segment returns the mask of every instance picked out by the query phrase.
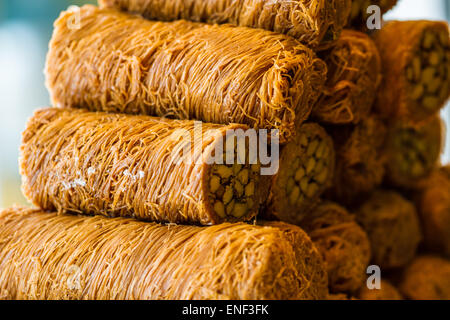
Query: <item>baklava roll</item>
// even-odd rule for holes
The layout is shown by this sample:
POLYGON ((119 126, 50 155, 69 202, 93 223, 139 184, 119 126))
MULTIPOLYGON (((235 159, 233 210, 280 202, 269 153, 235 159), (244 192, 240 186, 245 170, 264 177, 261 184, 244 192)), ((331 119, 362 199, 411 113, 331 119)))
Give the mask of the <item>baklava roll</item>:
POLYGON ((435 116, 432 120, 419 126, 412 125, 401 121, 391 124, 389 129, 385 147, 386 167, 386 179, 387 183, 394 186, 408 189, 413 187, 416 183, 430 174, 432 170, 438 166, 439 160, 443 145, 443 130, 444 124, 439 116, 435 116))
POLYGON ((333 186, 326 193, 326 198, 351 207, 357 206, 375 189, 382 183, 385 171, 385 161, 384 148, 386 136, 386 128, 383 122, 376 117, 370 116, 356 125, 335 126, 329 128, 329 132, 334 141, 336 152, 336 168, 333 186))
POLYGON ((357 211, 357 220, 367 233, 371 242, 372 256, 373 263, 385 270, 403 267, 409 263, 414 257, 419 244, 422 239, 422 234, 418 215, 414 204, 409 201, 394 191, 376 190, 372 195, 357 211))
POLYGON ((367 117, 372 109, 378 88, 381 80, 381 64, 378 50, 371 38, 365 34, 354 30, 344 30, 341 36, 331 49, 323 52, 319 55, 326 63, 328 68, 328 75, 324 92, 319 99, 317 105, 313 110, 313 116, 318 121, 333 124, 339 124, 356 123, 360 122, 363 118, 367 117))
POLYGON ((330 187, 333 181, 335 164, 335 153, 332 139, 320 125, 313 123, 307 123, 302 126, 293 140, 281 148, 279 159, 279 168, 277 173, 271 177, 270 189, 269 194, 265 203, 265 211, 268 216, 273 216, 278 219, 287 222, 295 224, 301 221, 308 213, 311 208, 316 205, 324 191, 330 187))
POLYGON ((304 286, 301 293, 302 298, 309 300, 314 300, 319 297, 324 298, 329 294, 328 287, 328 277, 325 262, 323 261, 321 253, 304 230, 297 226, 277 221, 258 221, 258 225, 269 227, 278 228, 283 232, 285 236, 293 245, 294 252, 296 257, 297 268, 301 274, 303 274, 306 279, 310 279, 309 282, 303 282, 304 286), (312 257, 311 262, 305 264, 305 257, 312 257))
POLYGON ((367 234, 356 222, 354 216, 350 215, 346 209, 334 203, 328 202, 324 202, 314 208, 300 224, 310 237, 315 245, 322 254, 325 262, 329 279, 329 288, 331 293, 355 293, 365 283, 366 275, 366 270, 369 264, 371 257, 371 252, 370 243, 367 234))
POLYGON ((111 216, 134 217, 142 220, 181 223, 215 224, 227 221, 248 221, 257 214, 264 182, 260 177, 260 165, 250 151, 249 141, 237 142, 238 129, 245 133, 246 127, 242 125, 217 125, 184 120, 173 120, 144 116, 88 112, 82 109, 47 108, 37 111, 30 120, 23 135, 20 162, 24 194, 36 205, 45 210, 54 210, 60 213, 71 212, 111 216))
POLYGON ((380 115, 389 120, 398 119, 416 124, 420 124, 430 119, 444 106, 450 95, 450 50, 449 27, 447 22, 431 21, 391 21, 375 34, 374 38, 380 53, 384 72, 375 107, 380 115))
POLYGON ((412 300, 450 300, 450 260, 438 256, 428 255, 424 255, 416 258, 406 269, 403 274, 402 280, 399 288, 405 297, 412 300))
POLYGON ((92 111, 102 111, 153 115, 223 124, 238 123, 261 129, 278 129, 281 142, 289 140, 301 123, 308 118, 324 84, 326 75, 326 65, 314 52, 291 37, 263 30, 227 25, 211 25, 186 21, 156 22, 113 10, 86 5, 80 9, 81 28, 72 28, 68 23, 75 12, 63 12, 56 23, 47 58, 46 71, 47 86, 54 106, 61 107, 86 108, 92 111))
POLYGON ((259 28, 289 35, 299 40, 310 47, 326 46, 338 38, 350 15, 351 5, 351 0, 317 0, 313 1, 301 0, 213 0, 99 0, 101 6, 140 14, 151 20, 173 21, 180 19, 217 24, 228 23, 245 27, 259 28))
MULTIPOLYGON (((296 243, 279 228, 258 226, 241 223, 232 224, 228 223, 207 227, 139 222, 134 219, 76 216, 42 212, 38 209, 12 208, 0 212, 0 298, 23 300, 29 299, 48 300, 74 299, 81 300, 171 300, 242 299, 249 300, 324 299, 325 295, 313 287, 323 285, 324 269, 320 255, 316 252, 295 247, 296 243)), ((298 231, 297 234, 308 248, 313 245, 306 234, 298 231)))
POLYGON ((450 165, 436 169, 426 178, 420 182, 414 196, 420 217, 424 234, 424 238, 427 249, 450 257, 450 165))

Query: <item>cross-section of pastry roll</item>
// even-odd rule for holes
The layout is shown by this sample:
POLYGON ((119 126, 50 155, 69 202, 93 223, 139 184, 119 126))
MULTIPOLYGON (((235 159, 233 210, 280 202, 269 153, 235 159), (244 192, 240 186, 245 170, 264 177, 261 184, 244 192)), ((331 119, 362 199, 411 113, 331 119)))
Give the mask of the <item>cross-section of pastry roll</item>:
POLYGON ((174 120, 140 116, 89 112, 79 109, 48 108, 37 111, 31 119, 24 133, 21 151, 21 169, 24 193, 33 203, 47 210, 132 217, 153 221, 211 224, 227 221, 238 221, 249 220, 257 214, 262 188, 259 165, 250 152, 249 140, 236 142, 239 132, 246 132, 247 127, 242 125, 218 125, 182 120, 174 120))
POLYGON ((278 129, 281 141, 287 141, 295 134, 297 126, 307 119, 320 93, 326 77, 326 65, 314 52, 291 37, 263 30, 227 25, 210 25, 182 20, 173 22, 157 22, 109 9, 100 9, 86 4, 79 11, 81 28, 73 28, 68 23, 75 13, 65 11, 56 22, 47 60, 46 72, 47 84, 54 105, 58 107, 86 108, 92 111, 118 112, 188 119, 222 124, 239 123, 262 129, 278 129))
POLYGON ((302 283, 301 294, 305 299, 314 300, 319 298, 324 299, 329 294, 328 287, 328 278, 326 266, 318 249, 304 230, 297 226, 277 221, 258 221, 259 225, 271 227, 280 229, 293 245, 297 263, 297 269, 299 273, 304 275, 305 281, 302 283), (305 262, 305 257, 311 257, 307 264, 305 262))
POLYGON ((299 40, 310 47, 325 46, 339 38, 340 33, 347 22, 351 8, 351 0, 279 0, 275 1, 269 0, 181 0, 99 0, 101 6, 140 14, 151 20, 173 21, 180 19, 202 22, 223 24, 228 23, 245 27, 259 28, 289 35, 299 40))
POLYGON ((90 300, 133 300, 162 299, 166 300, 245 299, 251 300, 324 299, 325 295, 314 287, 323 288, 324 269, 320 255, 313 250, 303 250, 294 246, 303 243, 307 249, 313 245, 305 233, 296 232, 302 242, 296 242, 283 231, 276 227, 250 225, 242 223, 231 224, 227 223, 206 227, 168 224, 164 225, 137 221, 133 219, 77 216, 45 213, 38 209, 12 208, 0 212, 0 299, 28 299, 51 300, 71 299, 90 300))
POLYGON ((402 267, 408 264, 414 257, 419 244, 422 239, 419 218, 414 204, 409 201, 394 191, 380 190, 376 190, 372 195, 357 211, 357 220, 368 234, 371 243, 373 263, 385 270, 402 267))
POLYGON ((271 177, 272 180, 270 190, 265 206, 265 212, 285 222, 297 223, 303 219, 311 207, 316 204, 324 191, 330 187, 333 180, 335 161, 335 153, 332 139, 320 125, 313 123, 306 123, 301 127, 294 140, 282 147, 280 152, 279 169, 277 174, 271 177))
POLYGON ((329 128, 329 132, 333 139, 336 149, 336 171, 333 185, 326 193, 326 198, 333 200, 350 207, 357 205, 378 186, 382 183, 385 171, 385 161, 384 148, 386 136, 386 128, 383 122, 376 117, 370 116, 356 125, 334 126, 329 128))
POLYGON ((367 20, 369 16, 368 8, 373 5, 375 5, 380 9, 380 13, 383 14, 387 12, 391 9, 397 4, 398 0, 352 0, 352 6, 350 16, 347 27, 367 31, 367 20))
POLYGON ((400 119, 417 124, 429 120, 440 109, 444 106, 450 95, 450 50, 449 27, 447 22, 431 21, 391 21, 375 34, 374 38, 380 52, 384 73, 377 100, 376 107, 380 115, 388 119, 400 119))
POLYGON ((444 124, 439 116, 435 116, 432 120, 419 126, 411 125, 400 121, 390 126, 385 151, 387 160, 386 165, 386 179, 388 183, 396 187, 411 188, 421 179, 426 177, 438 165, 443 143, 443 130, 444 124))
POLYGON ((363 118, 368 116, 372 108, 381 79, 381 66, 379 53, 377 48, 370 37, 363 33, 352 30, 344 30, 340 38, 330 49, 323 52, 318 55, 326 62, 328 69, 328 75, 324 92, 319 99, 317 105, 313 110, 313 116, 320 122, 335 124, 357 123, 363 118))
POLYGON ((346 209, 334 203, 328 202, 324 202, 314 208, 300 224, 310 237, 315 245, 321 253, 324 259, 327 269, 330 292, 337 293, 347 292, 348 293, 354 293, 364 284, 366 276, 366 270, 371 258, 370 242, 366 233, 356 222, 354 216, 350 215, 346 209))

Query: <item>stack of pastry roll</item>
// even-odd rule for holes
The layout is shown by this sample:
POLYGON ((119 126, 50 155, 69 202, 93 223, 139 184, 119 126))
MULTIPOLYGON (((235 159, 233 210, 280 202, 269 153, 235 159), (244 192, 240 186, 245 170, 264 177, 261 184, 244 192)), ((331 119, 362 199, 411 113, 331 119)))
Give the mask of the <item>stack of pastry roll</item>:
POLYGON ((168 116, 183 119, 192 119, 221 124, 240 123, 261 129, 279 129, 280 141, 285 142, 295 135, 296 128, 308 118, 319 95, 326 76, 326 65, 308 48, 292 37, 263 30, 225 25, 211 25, 180 20, 172 22, 154 22, 110 9, 100 9, 86 4, 79 12, 83 27, 79 29, 71 29, 66 26, 74 13, 64 12, 56 22, 47 60, 47 85, 54 105, 59 107, 86 108, 92 111, 122 112, 134 114, 139 113, 163 117, 168 116))
POLYGON ((328 69, 327 80, 325 88, 313 110, 313 118, 324 124, 334 143, 336 151, 336 168, 333 182, 327 193, 326 197, 347 206, 353 204, 372 191, 381 184, 384 176, 384 165, 385 157, 383 152, 386 135, 386 128, 380 117, 371 113, 381 79, 381 64, 379 52, 374 42, 367 34, 354 30, 346 29, 332 48, 319 52, 319 56, 326 62, 328 69))
POLYGON ((36 208, 10 208, 0 212, 0 299, 355 299, 448 298, 448 243, 449 193, 447 168, 438 168, 444 128, 438 114, 450 96, 450 43, 447 23, 426 21, 387 22, 382 29, 369 33, 365 27, 370 5, 377 5, 383 15, 398 1, 302 0, 209 0, 99 0, 99 7, 89 5, 62 13, 55 23, 46 64, 46 83, 53 107, 37 110, 27 124, 22 141, 20 163, 24 194, 36 208), (383 277, 378 292, 367 287, 368 266, 372 263, 396 278, 383 277), (420 272, 438 267, 440 271, 431 275, 420 272), (81 26, 70 24, 76 14, 81 26), (420 288, 413 283, 414 278, 420 279, 420 288))
MULTIPOLYGON (((379 51, 382 65, 382 80, 372 112, 385 123, 387 133, 382 153, 385 163, 385 174, 382 185, 361 203, 355 211, 357 220, 368 234, 372 249, 372 262, 388 273, 391 283, 397 287, 403 297, 407 299, 448 299, 448 251, 448 227, 450 189, 446 167, 440 167, 440 157, 443 143, 444 125, 439 113, 449 98, 450 44, 448 24, 444 22, 432 21, 390 21, 372 35, 379 51)), ((369 295, 364 287, 358 295, 363 299, 376 299, 376 295, 369 295)), ((395 298, 393 290, 390 294, 391 300, 395 298)))
MULTIPOLYGON (((47 84, 54 107, 37 110, 29 121, 23 135, 20 162, 24 194, 39 209, 11 208, 1 212, 1 255, 0 297, 8 299, 325 299, 328 294, 328 277, 322 256, 306 233, 299 227, 282 222, 254 220, 258 213, 289 222, 298 222, 331 184, 334 170, 334 149, 332 140, 320 125, 306 122, 322 91, 327 71, 326 65, 305 43, 313 47, 325 47, 337 39, 349 13, 349 0, 303 5, 286 1, 281 7, 265 8, 258 13, 235 12, 220 22, 243 22, 236 25, 213 25, 214 18, 181 20, 182 12, 159 22, 117 10, 114 3, 104 4, 113 8, 99 8, 88 5, 79 9, 81 28, 71 28, 69 22, 75 12, 63 12, 57 21, 49 49, 46 71, 47 84), (270 146, 280 148, 280 157, 273 175, 266 177, 262 174, 264 167, 257 156, 252 156, 251 129, 265 129, 275 130, 276 141, 270 146), (278 25, 262 21, 248 25, 241 17, 260 13, 262 19, 277 10, 293 23, 290 27, 276 18, 278 25), (244 143, 239 143, 237 132, 245 133, 244 143), (68 285, 68 278, 75 271, 76 281, 68 285), (274 30, 257 29, 270 24, 274 30), (299 16, 311 19, 311 24, 299 16)), ((204 8, 199 1, 196 6, 202 16, 218 16, 221 3, 204 8)), ((158 3, 142 2, 142 10, 149 4, 157 14, 158 3)))
MULTIPOLYGON (((313 112, 315 119, 324 124, 336 147, 336 167, 333 186, 325 193, 325 197, 351 208, 355 215, 355 219, 367 234, 371 247, 371 263, 381 268, 383 276, 380 290, 370 290, 365 284, 356 292, 356 297, 363 300, 384 299, 449 299, 447 294, 449 287, 446 271, 448 260, 448 227, 450 189, 448 185, 448 171, 446 166, 440 167, 444 130, 443 122, 439 114, 450 95, 450 44, 448 23, 436 21, 391 21, 384 24, 381 30, 375 30, 368 36, 362 35, 358 39, 366 39, 366 52, 373 52, 362 65, 355 54, 351 59, 350 49, 355 41, 356 31, 345 30, 335 46, 319 53, 328 66, 328 77, 325 90, 313 112), (351 85, 363 82, 363 73, 370 75, 370 85, 351 85), (369 57, 379 56, 379 73, 376 77, 376 59, 369 63, 369 57), (360 94, 359 103, 350 103, 358 99, 357 91, 366 93, 360 94)), ((363 15, 370 14, 369 5, 377 5, 383 14, 394 5, 397 1, 353 1, 353 8, 347 28, 366 30, 363 15)), ((355 293, 342 288, 333 290, 332 298, 352 297, 355 293)), ((333 223, 323 225, 331 228, 333 223)), ((333 284, 330 280, 330 290, 333 284)))

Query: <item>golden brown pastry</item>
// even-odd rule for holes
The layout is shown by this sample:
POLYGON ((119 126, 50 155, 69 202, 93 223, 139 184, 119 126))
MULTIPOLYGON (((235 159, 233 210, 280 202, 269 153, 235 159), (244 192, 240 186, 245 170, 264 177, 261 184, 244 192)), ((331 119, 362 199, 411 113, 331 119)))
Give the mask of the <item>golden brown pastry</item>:
POLYGON ((350 207, 357 206, 362 201, 375 189, 382 183, 385 171, 385 160, 384 147, 386 136, 386 128, 383 122, 373 115, 356 125, 336 126, 329 128, 329 132, 334 141, 336 152, 336 171, 333 185, 326 193, 327 198, 350 207))
POLYGON ((339 38, 340 33, 347 22, 351 8, 351 0, 318 0, 314 1, 302 0, 279 0, 275 1, 269 0, 188 0, 99 0, 101 6, 140 14, 151 20, 172 21, 182 19, 200 22, 216 23, 220 24, 229 23, 245 27, 259 28, 286 34, 299 40, 310 47, 325 46, 339 38))
POLYGON ((294 140, 282 147, 280 155, 279 168, 278 173, 271 177, 271 185, 269 195, 265 204, 265 211, 271 216, 273 216, 280 220, 296 224, 308 213, 311 208, 316 205, 323 192, 331 186, 333 179, 335 163, 335 153, 332 139, 320 125, 313 123, 306 123, 300 129, 294 140))
POLYGON ((30 120, 23 135, 20 162, 24 194, 36 205, 46 210, 128 217, 160 222, 214 224, 226 221, 247 221, 257 214, 263 191, 266 187, 260 177, 260 167, 257 161, 251 164, 249 144, 238 144, 231 133, 238 129, 247 130, 243 125, 217 125, 203 123, 201 128, 193 121, 164 119, 145 116, 88 112, 80 109, 49 108, 37 111, 30 120), (230 162, 227 158, 228 152, 231 156, 230 162))
POLYGON ((328 275, 324 264, 319 262, 321 254, 309 237, 300 227, 282 222, 274 221, 259 221, 258 225, 277 228, 283 231, 285 237, 292 243, 297 263, 297 269, 301 271, 304 279, 309 281, 302 287, 301 297, 305 299, 312 300, 319 298, 323 299, 329 294, 328 289, 328 275), (312 262, 317 266, 312 266, 306 261, 305 257, 312 257, 312 262))
POLYGON ((372 262, 384 270, 402 267, 409 263, 414 258, 418 246, 422 238, 419 220, 416 209, 413 204, 394 191, 380 190, 376 190, 372 195, 360 208, 357 212, 357 220, 368 234, 371 243, 372 255, 372 262))
POLYGON ((343 31, 341 36, 333 47, 319 55, 326 62, 328 69, 328 75, 324 92, 319 99, 317 105, 313 110, 313 115, 318 121, 333 124, 338 124, 357 123, 368 116, 372 108, 381 79, 381 64, 378 50, 371 38, 365 34, 357 31, 347 29, 343 31))
POLYGON ((421 220, 425 243, 428 249, 432 251, 437 252, 450 257, 450 165, 439 168, 433 171, 430 176, 420 183, 415 196, 416 203, 421 220))
MULTIPOLYGON (((319 254, 313 250, 294 247, 295 243, 280 228, 226 223, 215 226, 205 227, 174 225, 163 225, 136 221, 131 219, 61 215, 42 212, 36 209, 11 208, 0 213, 0 297, 4 299, 28 299, 51 300, 55 299, 108 300, 185 299, 203 300, 208 299, 325 299, 315 285, 323 286, 323 279, 316 276, 325 274, 319 254)), ((305 233, 297 230, 296 235, 302 238, 308 249, 312 246, 305 233)))
POLYGON ((450 261, 441 257, 430 255, 418 256, 406 269, 403 275, 403 279, 399 287, 402 293, 406 298, 414 300, 450 300, 450 261))
POLYGON ((70 28, 67 24, 75 13, 64 11, 56 22, 47 58, 46 73, 47 84, 53 105, 59 107, 87 108, 92 111, 120 112, 172 117, 180 119, 192 119, 221 124, 240 123, 263 129, 278 129, 281 142, 290 140, 301 123, 307 119, 324 83, 326 75, 326 65, 312 51, 291 37, 263 30, 227 25, 211 25, 186 21, 156 22, 109 9, 100 9, 86 4, 79 11, 82 28, 70 28))
POLYGON ((450 95, 450 50, 449 27, 447 22, 431 21, 391 21, 375 34, 374 38, 380 53, 384 73, 376 104, 377 112, 388 120, 398 119, 416 124, 420 124, 430 119, 444 106, 450 95))
POLYGON ((414 126, 407 123, 398 121, 389 126, 388 138, 386 140, 385 154, 386 158, 386 180, 390 185, 407 189, 413 187, 416 183, 430 174, 432 170, 438 166, 443 144, 443 130, 444 125, 440 117, 437 114, 431 121, 419 126, 414 126))
POLYGON ((300 226, 308 233, 315 245, 322 254, 325 262, 328 274, 330 292, 337 293, 347 292, 348 293, 353 293, 359 289, 364 283, 366 276, 366 270, 371 258, 370 242, 366 233, 356 222, 353 216, 349 214, 345 208, 333 203, 323 203, 311 211, 301 223, 300 226))

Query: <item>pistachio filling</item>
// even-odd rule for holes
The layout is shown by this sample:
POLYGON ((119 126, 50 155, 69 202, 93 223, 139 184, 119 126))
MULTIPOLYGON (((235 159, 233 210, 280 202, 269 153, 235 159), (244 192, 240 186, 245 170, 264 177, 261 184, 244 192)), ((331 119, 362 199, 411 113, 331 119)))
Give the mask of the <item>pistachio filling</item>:
POLYGON ((446 32, 437 32, 433 30, 426 30, 423 34, 420 44, 416 53, 406 69, 406 78, 409 83, 410 89, 410 99, 418 103, 426 113, 431 113, 438 110, 448 98, 450 91, 450 41, 446 32))
POLYGON ((240 219, 252 212, 257 202, 256 188, 259 182, 260 172, 260 164, 251 164, 247 157, 245 164, 239 164, 237 160, 237 152, 235 152, 235 157, 234 164, 226 164, 226 154, 224 154, 224 164, 214 164, 211 168, 209 180, 209 199, 213 207, 214 212, 223 219, 229 216, 240 219))
POLYGON ((331 156, 330 158, 331 148, 328 142, 321 137, 310 132, 302 132, 300 138, 301 149, 304 150, 289 166, 288 178, 286 188, 286 193, 290 205, 301 206, 304 201, 316 198, 323 190, 324 185, 329 181, 331 173, 330 166, 331 156))
POLYGON ((418 131, 412 128, 398 130, 396 135, 394 149, 395 147, 395 158, 394 160, 400 173, 405 176, 411 176, 414 178, 418 178, 424 176, 427 172, 430 166, 428 154, 429 153, 429 149, 427 145, 427 139, 421 135, 418 131))

